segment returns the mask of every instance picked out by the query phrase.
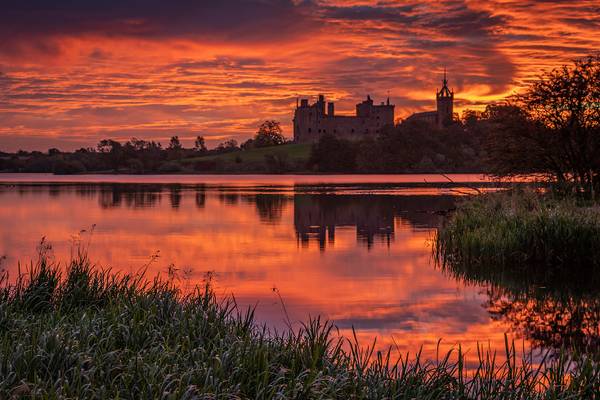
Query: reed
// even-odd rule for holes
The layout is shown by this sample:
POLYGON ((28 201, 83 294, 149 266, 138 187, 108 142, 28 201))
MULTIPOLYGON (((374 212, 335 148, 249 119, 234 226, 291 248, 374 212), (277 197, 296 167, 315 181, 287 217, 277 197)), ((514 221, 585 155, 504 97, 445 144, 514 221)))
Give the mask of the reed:
POLYGON ((240 310, 232 298, 218 299, 208 284, 184 295, 170 281, 150 280, 141 275, 121 275, 93 266, 83 253, 63 268, 42 258, 10 283, 4 275, 0 291, 0 398, 163 398, 167 399, 236 398, 279 399, 290 398, 423 399, 597 399, 600 392, 600 367, 589 359, 574 364, 571 358, 545 359, 538 365, 528 356, 518 357, 513 345, 506 341, 506 353, 501 356, 478 348, 477 368, 467 370, 465 357, 460 347, 435 361, 425 359, 419 354, 399 357, 391 351, 379 352, 373 346, 361 347, 356 338, 341 339, 332 323, 317 318, 309 320, 297 330, 277 333, 255 323, 254 309, 240 310))
POLYGON ((521 281, 525 286, 532 281, 541 284, 561 287, 567 282, 594 287, 600 282, 600 207, 593 204, 581 203, 574 199, 556 198, 549 194, 544 195, 533 191, 523 190, 515 190, 502 193, 489 193, 469 198, 463 202, 438 231, 435 240, 434 251, 437 261, 444 267, 450 266, 455 271, 462 271, 469 276, 486 276, 492 281, 501 280, 508 276, 521 281))

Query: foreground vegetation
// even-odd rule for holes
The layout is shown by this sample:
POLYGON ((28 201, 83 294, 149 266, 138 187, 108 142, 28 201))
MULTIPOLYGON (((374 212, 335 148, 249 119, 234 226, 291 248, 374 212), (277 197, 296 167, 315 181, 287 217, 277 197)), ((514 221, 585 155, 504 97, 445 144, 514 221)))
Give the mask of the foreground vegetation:
POLYGON ((355 340, 345 341, 337 336, 332 325, 317 319, 311 320, 295 332, 277 333, 255 324, 253 310, 239 311, 232 299, 218 300, 208 285, 187 295, 182 294, 168 281, 146 281, 143 276, 115 275, 92 266, 85 256, 81 255, 67 265, 65 274, 42 258, 10 286, 4 279, 0 297, 0 398, 255 398, 488 399, 597 398, 600 388, 600 367, 587 359, 574 364, 565 357, 544 360, 538 369, 528 357, 518 361, 512 346, 507 345, 506 361, 500 362, 494 354, 479 352, 479 366, 473 371, 466 371, 464 357, 459 348, 456 354, 450 353, 436 362, 421 360, 419 355, 397 359, 391 352, 380 354, 371 348, 360 348, 355 340))

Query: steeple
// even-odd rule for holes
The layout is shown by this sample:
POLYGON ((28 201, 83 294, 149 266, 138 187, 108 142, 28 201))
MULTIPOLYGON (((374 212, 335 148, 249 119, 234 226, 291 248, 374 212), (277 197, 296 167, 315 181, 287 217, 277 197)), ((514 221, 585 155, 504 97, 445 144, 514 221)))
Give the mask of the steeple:
POLYGON ((448 82, 446 68, 444 68, 444 74, 442 82, 443 84, 442 88, 436 92, 437 112, 437 118, 436 118, 438 127, 444 126, 452 122, 453 118, 453 91, 448 88, 448 82))
POLYGON ((443 85, 442 87, 437 94, 438 97, 453 97, 453 91, 451 91, 448 87, 447 72, 445 66, 444 69, 444 76, 442 81, 443 85))

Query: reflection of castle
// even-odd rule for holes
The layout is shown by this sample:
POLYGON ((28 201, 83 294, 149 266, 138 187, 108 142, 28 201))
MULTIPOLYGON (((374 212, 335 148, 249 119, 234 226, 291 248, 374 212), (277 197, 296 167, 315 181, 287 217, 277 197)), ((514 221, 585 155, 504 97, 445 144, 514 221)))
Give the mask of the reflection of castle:
POLYGON ((325 249, 327 243, 333 243, 335 239, 335 232, 337 227, 356 227, 356 235, 358 241, 366 244, 370 248, 377 239, 388 244, 394 239, 394 222, 396 217, 402 218, 418 228, 432 228, 437 226, 439 222, 439 217, 434 211, 441 210, 446 210, 453 207, 453 198, 449 196, 403 196, 381 195, 328 195, 296 194, 294 198, 294 223, 298 240, 306 246, 313 237, 318 242, 321 249, 325 249))

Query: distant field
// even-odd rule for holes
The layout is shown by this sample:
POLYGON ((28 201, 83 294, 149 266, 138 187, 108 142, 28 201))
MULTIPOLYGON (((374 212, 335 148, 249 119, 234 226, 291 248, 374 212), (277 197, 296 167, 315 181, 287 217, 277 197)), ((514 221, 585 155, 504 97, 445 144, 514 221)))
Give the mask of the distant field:
POLYGON ((238 151, 222 154, 196 157, 183 160, 183 162, 218 160, 226 162, 228 161, 235 162, 236 157, 240 157, 245 162, 263 162, 266 154, 286 154, 290 161, 308 160, 310 154, 311 144, 284 144, 284 145, 246 150, 238 151))

